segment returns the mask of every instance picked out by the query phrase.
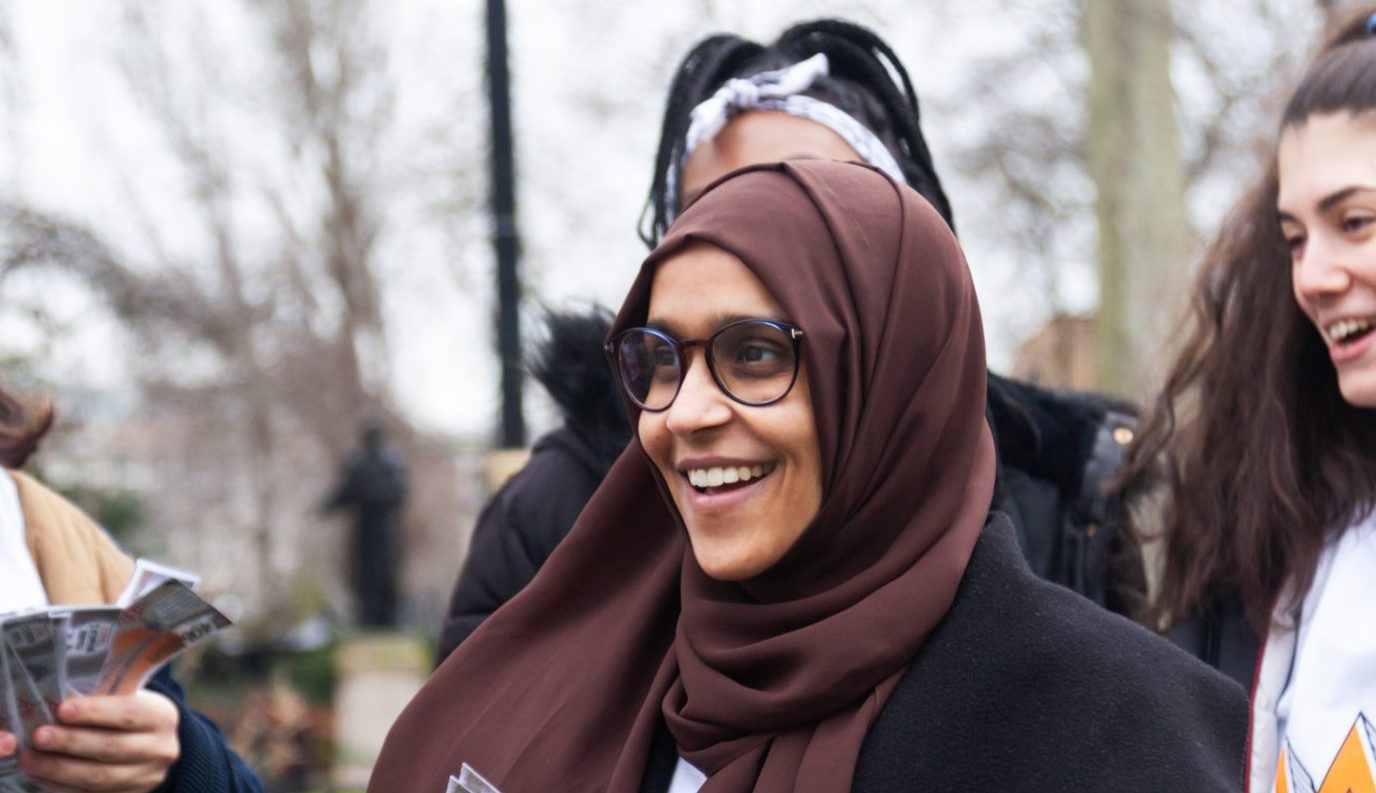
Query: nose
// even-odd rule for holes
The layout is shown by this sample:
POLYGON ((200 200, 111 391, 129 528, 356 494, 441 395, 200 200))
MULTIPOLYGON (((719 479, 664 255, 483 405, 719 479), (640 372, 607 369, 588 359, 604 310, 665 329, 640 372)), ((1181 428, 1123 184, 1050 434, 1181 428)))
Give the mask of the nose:
POLYGON ((1327 235, 1312 234, 1306 242, 1301 257, 1294 262, 1292 276, 1294 292, 1302 303, 1311 303, 1340 294, 1348 289, 1352 283, 1351 271, 1347 264, 1345 246, 1342 242, 1329 239, 1327 235))
POLYGON ((728 397, 724 394, 713 379, 706 363, 704 352, 700 349, 689 351, 685 362, 686 372, 678 393, 666 413, 666 425, 675 436, 686 437, 695 433, 723 425, 730 420, 732 412, 728 397))

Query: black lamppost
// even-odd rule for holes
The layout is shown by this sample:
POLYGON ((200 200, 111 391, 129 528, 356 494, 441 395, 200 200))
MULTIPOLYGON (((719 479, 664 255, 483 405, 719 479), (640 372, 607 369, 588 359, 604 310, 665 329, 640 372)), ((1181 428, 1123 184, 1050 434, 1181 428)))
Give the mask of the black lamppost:
POLYGON ((501 382, 502 400, 499 445, 508 448, 524 446, 526 437, 522 403, 523 378, 519 315, 520 289, 518 268, 519 242, 516 220, 514 162, 504 0, 487 0, 486 9, 488 41, 487 71, 490 106, 492 157, 491 192, 494 244, 497 266, 497 300, 498 351, 501 362, 501 382))

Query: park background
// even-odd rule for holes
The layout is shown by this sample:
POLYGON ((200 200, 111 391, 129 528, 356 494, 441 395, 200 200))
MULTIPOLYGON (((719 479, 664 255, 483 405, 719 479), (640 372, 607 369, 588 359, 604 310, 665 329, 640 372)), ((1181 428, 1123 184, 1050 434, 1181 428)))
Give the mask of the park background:
MULTIPOLYGON (((360 667, 392 663, 421 674, 478 509, 500 477, 496 270, 489 200, 491 138, 485 73, 489 3, 469 0, 0 0, 0 383, 56 404, 59 425, 32 467, 82 504, 136 552, 204 575, 203 592, 239 623, 210 648, 180 662, 179 673, 275 790, 326 789, 367 763, 341 749, 340 680, 360 667), (316 511, 366 415, 380 415, 413 481, 404 523, 403 625, 411 641, 372 651, 350 644, 353 604, 344 573, 347 526, 316 511)), ((701 36, 724 29, 766 42, 796 20, 839 15, 872 26, 892 44, 913 78, 927 132, 980 293, 993 368, 1055 386, 1092 387, 1140 400, 1159 379, 1159 362, 1200 250, 1269 149, 1283 96, 1325 25, 1347 7, 1331 0, 968 0, 949 2, 778 0, 513 0, 507 6, 520 251, 521 326, 527 345, 538 336, 541 307, 617 306, 645 250, 635 232, 648 187, 667 83, 681 55, 701 36)), ((559 420, 548 399, 526 387, 527 441, 559 420)))

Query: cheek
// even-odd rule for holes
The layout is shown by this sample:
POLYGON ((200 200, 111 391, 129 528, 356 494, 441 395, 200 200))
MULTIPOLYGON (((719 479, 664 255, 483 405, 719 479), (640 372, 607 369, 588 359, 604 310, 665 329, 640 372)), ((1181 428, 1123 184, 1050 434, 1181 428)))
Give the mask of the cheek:
POLYGON ((669 434, 665 425, 664 414, 642 412, 637 425, 637 435, 643 448, 657 466, 664 468, 663 460, 667 459, 669 440, 669 434))
POLYGON ((1291 298, 1298 307, 1303 316, 1312 324, 1316 324, 1316 309, 1311 300, 1307 299, 1301 288, 1298 278, 1299 274, 1299 269, 1297 265, 1292 265, 1290 282, 1291 290, 1291 298))
POLYGON ((670 489, 676 502, 680 496, 678 484, 679 476, 673 462, 675 454, 675 437, 668 427, 667 413, 656 413, 642 412, 637 425, 637 433, 641 446, 670 489))
POLYGON ((800 406, 792 406, 786 415, 780 415, 780 420, 772 434, 779 451, 788 458, 794 473, 789 484, 788 504, 784 508, 796 518, 801 516, 803 523, 809 523, 822 502, 822 469, 818 436, 815 427, 815 420, 809 402, 803 401, 800 406))

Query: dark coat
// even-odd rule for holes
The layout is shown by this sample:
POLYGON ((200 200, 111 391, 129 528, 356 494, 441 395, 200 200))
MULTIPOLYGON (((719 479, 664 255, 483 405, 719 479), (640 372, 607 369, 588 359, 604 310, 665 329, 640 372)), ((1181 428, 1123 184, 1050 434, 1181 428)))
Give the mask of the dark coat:
POLYGON ((1008 514, 1017 530, 1019 546, 1037 576, 1064 586, 1119 614, 1132 615, 1144 604, 1146 585, 1139 549, 1122 527, 1121 500, 1114 494, 1113 483, 1138 424, 1132 407, 1089 392, 1056 391, 990 374, 989 417, 999 454, 1000 481, 995 508, 1008 514))
MULTIPOLYGON (((883 709, 862 746, 853 789, 859 793, 970 791, 1148 791, 1205 793, 1242 790, 1248 700, 1240 687, 1136 624, 1093 605, 1083 597, 1034 577, 1019 552, 1013 527, 1005 516, 995 514, 979 541, 950 612, 924 646, 883 709)), ((677 756, 665 729, 655 743, 642 791, 660 793, 667 790, 677 756)))
POLYGON ((240 757, 230 750, 222 733, 210 720, 188 707, 183 690, 172 677, 169 665, 158 672, 147 684, 147 689, 166 695, 179 711, 178 738, 181 756, 172 766, 164 783, 155 789, 155 793, 263 793, 262 782, 240 757))
POLYGON ((1174 625, 1167 635, 1172 643, 1227 675, 1248 690, 1252 690, 1261 648, 1261 638, 1249 622, 1239 599, 1218 601, 1210 613, 1198 615, 1174 625))
POLYGON ((480 513, 463 570, 457 580, 443 624, 438 647, 438 663, 448 656, 484 619, 528 584, 567 532, 608 471, 609 462, 573 429, 566 427, 544 436, 534 444, 529 462, 502 486, 480 513))
POLYGON ((581 313, 548 312, 545 319, 546 338, 535 351, 531 372, 562 410, 565 426, 538 439, 525 466, 501 487, 482 510, 472 535, 468 555, 454 588, 438 641, 437 666, 489 615, 528 584, 565 535, 629 441, 630 432, 619 392, 601 348, 613 318, 607 311, 597 308, 581 313))

